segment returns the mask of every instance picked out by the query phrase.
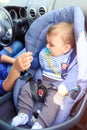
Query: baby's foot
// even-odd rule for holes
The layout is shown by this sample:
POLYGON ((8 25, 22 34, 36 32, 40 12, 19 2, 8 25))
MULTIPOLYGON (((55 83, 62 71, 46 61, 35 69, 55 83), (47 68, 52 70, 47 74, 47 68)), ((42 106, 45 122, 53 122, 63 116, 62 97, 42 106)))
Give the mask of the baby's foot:
POLYGON ((42 129, 43 127, 37 122, 36 121, 32 127, 32 129, 42 129))
POLYGON ((18 113, 18 115, 13 118, 12 121, 11 125, 14 126, 25 125, 28 121, 28 115, 24 113, 18 113))

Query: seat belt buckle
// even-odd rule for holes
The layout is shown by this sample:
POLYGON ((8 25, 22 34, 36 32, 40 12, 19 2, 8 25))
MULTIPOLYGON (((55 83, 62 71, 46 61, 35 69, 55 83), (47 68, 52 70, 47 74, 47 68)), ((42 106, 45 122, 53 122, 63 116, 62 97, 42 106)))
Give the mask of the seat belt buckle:
POLYGON ((44 102, 45 98, 47 94, 47 88, 43 85, 41 80, 39 78, 37 82, 37 86, 38 90, 37 88, 37 93, 41 101, 44 102))
POLYGON ((78 84, 75 88, 74 86, 74 89, 69 92, 69 97, 71 97, 74 101, 76 99, 79 94, 81 90, 81 88, 78 84))

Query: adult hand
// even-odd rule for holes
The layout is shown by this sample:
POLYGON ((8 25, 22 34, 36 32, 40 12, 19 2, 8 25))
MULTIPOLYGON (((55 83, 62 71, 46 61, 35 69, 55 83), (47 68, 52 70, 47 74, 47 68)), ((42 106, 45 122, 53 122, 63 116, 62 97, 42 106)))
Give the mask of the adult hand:
POLYGON ((23 71, 27 70, 31 65, 32 59, 33 61, 32 53, 30 52, 26 52, 22 54, 15 60, 15 61, 12 66, 10 71, 7 77, 4 81, 3 84, 3 88, 5 91, 9 91, 12 90, 13 87, 15 82, 17 79, 18 78, 20 77, 20 72, 23 71))
POLYGON ((30 68, 31 64, 31 63, 33 59, 32 53, 28 51, 29 52, 26 52, 22 54, 15 60, 14 64, 13 64, 16 70, 20 72, 23 71, 28 70, 30 68))

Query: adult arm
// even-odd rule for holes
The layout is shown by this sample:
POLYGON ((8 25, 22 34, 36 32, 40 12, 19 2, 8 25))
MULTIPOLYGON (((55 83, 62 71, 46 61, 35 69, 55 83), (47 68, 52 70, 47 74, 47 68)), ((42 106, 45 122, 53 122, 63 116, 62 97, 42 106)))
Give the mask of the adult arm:
POLYGON ((4 63, 8 63, 13 64, 15 62, 15 58, 13 58, 4 54, 2 56, 1 54, 0 62, 4 63))
POLYGON ((12 90, 13 87, 16 80, 16 79, 20 77, 20 73, 23 71, 28 70, 28 68, 30 68, 32 60, 33 60, 32 53, 30 52, 26 52, 22 54, 15 60, 15 61, 9 73, 9 74, 3 83, 3 88, 5 91, 9 91, 12 90))

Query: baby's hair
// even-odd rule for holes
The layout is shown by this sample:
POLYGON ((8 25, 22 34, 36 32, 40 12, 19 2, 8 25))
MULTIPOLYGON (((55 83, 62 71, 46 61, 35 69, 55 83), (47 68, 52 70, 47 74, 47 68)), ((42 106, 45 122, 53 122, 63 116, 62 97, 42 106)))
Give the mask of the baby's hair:
POLYGON ((65 43, 70 44, 72 48, 75 47, 75 40, 74 31, 74 27, 72 23, 68 22, 69 23, 65 22, 60 22, 56 24, 55 24, 50 27, 49 28, 47 32, 47 35, 56 35, 60 34, 61 36, 61 37, 65 43))

